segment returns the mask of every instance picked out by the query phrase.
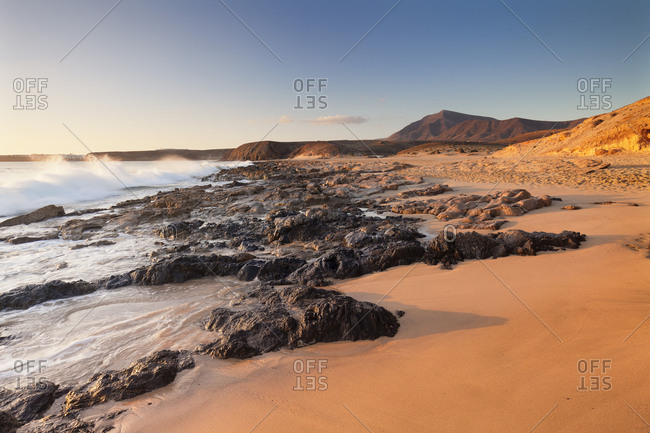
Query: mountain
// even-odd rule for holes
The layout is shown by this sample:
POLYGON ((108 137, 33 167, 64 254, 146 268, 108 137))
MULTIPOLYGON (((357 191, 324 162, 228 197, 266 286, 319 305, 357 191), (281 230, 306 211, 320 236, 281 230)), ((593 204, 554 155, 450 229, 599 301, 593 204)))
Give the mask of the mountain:
POLYGON ((650 96, 608 113, 602 114, 588 118, 571 129, 538 139, 523 142, 509 146, 498 153, 504 156, 522 153, 542 155, 562 155, 589 156, 611 154, 622 152, 650 152, 650 96))
POLYGON ((320 141, 286 142, 265 141, 254 143, 246 143, 230 151, 224 156, 224 160, 254 160, 252 161, 275 159, 308 159, 352 156, 367 157, 388 156, 421 143, 415 142, 387 142, 383 140, 338 140, 334 141, 320 141))
POLYGON ((583 119, 571 121, 542 121, 520 118, 515 118, 504 120, 499 120, 489 117, 471 115, 447 110, 443 110, 438 113, 426 116, 420 120, 412 123, 401 130, 391 135, 387 140, 392 141, 461 141, 490 142, 510 139, 516 136, 533 132, 569 128, 578 124, 583 119))
POLYGON ((252 142, 243 144, 236 148, 231 150, 224 155, 223 159, 237 161, 249 160, 256 161, 262 160, 283 159, 287 158, 293 152, 304 144, 300 142, 286 142, 264 141, 252 142))

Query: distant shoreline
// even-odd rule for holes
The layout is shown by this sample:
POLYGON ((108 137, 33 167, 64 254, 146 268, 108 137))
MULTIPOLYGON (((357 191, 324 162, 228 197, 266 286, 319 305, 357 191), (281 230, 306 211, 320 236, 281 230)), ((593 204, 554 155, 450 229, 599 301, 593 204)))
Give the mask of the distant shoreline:
POLYGON ((60 159, 66 161, 85 161, 92 160, 96 158, 103 159, 108 159, 120 161, 153 161, 165 159, 206 160, 218 160, 222 159, 224 155, 232 149, 188 150, 190 149, 163 149, 159 150, 135 151, 115 151, 90 153, 85 155, 67 154, 41 154, 19 155, 0 155, 0 162, 31 162, 46 161, 54 159, 60 159))

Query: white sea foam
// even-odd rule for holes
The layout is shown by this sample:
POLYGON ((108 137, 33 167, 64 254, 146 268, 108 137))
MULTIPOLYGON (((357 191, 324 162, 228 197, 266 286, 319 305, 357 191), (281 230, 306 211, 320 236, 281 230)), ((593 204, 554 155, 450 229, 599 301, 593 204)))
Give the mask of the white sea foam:
POLYGON ((52 161, 44 162, 0 163, 0 217, 6 217, 30 211, 49 204, 56 204, 76 208, 79 204, 92 205, 105 205, 110 202, 154 192, 161 187, 181 187, 201 176, 208 175, 218 169, 242 163, 175 160, 168 161, 140 162, 99 161, 83 162, 52 161))
MULTIPOLYGON (((240 282, 223 278, 209 278, 202 280, 155 287, 129 287, 47 302, 23 311, 0 311, 0 331, 13 339, 0 339, 0 387, 27 383, 26 373, 16 371, 16 363, 44 363, 43 371, 31 372, 31 379, 45 379, 64 384, 78 384, 96 372, 125 367, 138 358, 164 348, 190 349, 202 342, 212 341, 213 336, 201 328, 200 322, 214 307, 231 300, 231 292, 241 286, 240 282)), ((152 194, 156 191, 202 183, 198 178, 237 163, 179 161, 158 162, 107 162, 108 169, 99 162, 0 163, 0 215, 10 216, 52 203, 64 206, 68 212, 77 209, 107 207, 119 201, 152 194)), ((57 280, 91 280, 122 273, 151 262, 150 252, 159 248, 161 240, 150 227, 132 227, 130 231, 106 232, 104 238, 113 244, 97 247, 87 246, 88 241, 57 238, 15 245, 0 241, 0 294, 22 285, 57 280)), ((100 214, 94 213, 80 216, 70 216, 32 224, 0 228, 0 239, 21 236, 40 236, 57 232, 57 227, 71 218, 91 218, 100 214)))

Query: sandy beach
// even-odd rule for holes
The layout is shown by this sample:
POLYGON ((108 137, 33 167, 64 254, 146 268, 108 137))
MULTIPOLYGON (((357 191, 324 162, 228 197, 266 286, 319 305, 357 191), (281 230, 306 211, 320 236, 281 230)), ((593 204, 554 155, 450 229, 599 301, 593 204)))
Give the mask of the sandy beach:
POLYGON ((2 2, 0 18, 7 42, 2 48, 4 105, 0 133, 0 433, 650 433, 650 67, 649 2, 574 1, 536 2, 517 0, 442 2, 393 0, 356 2, 240 1, 193 2, 39 0, 2 2))
MULTIPOLYGON (((648 431, 650 393, 646 378, 650 362, 645 345, 650 335, 647 319, 650 309, 650 267, 644 255, 625 246, 626 240, 648 230, 650 197, 644 192, 604 192, 566 186, 498 184, 498 189, 525 187, 533 194, 549 194, 563 198, 559 204, 516 218, 508 228, 551 231, 574 230, 587 234, 587 241, 580 249, 528 256, 462 262, 451 271, 421 264, 403 266, 335 284, 334 288, 356 298, 378 303, 391 311, 405 310, 397 336, 369 342, 320 344, 291 351, 281 351, 242 361, 220 361, 197 355, 197 368, 183 373, 172 385, 119 405, 133 410, 116 424, 122 432, 305 431, 425 432, 429 431, 540 432, 648 431), (308 375, 326 383, 326 390, 300 390, 308 375), (314 360, 312 372, 295 372, 307 360, 314 360), (559 209, 569 203, 583 208, 575 211, 559 209), (608 200, 621 203, 598 205, 591 203, 608 200), (318 360, 326 367, 318 371, 318 360)), ((483 194, 496 185, 444 180, 458 192, 483 194)), ((432 218, 421 224, 425 231, 439 231, 442 223, 432 218)))

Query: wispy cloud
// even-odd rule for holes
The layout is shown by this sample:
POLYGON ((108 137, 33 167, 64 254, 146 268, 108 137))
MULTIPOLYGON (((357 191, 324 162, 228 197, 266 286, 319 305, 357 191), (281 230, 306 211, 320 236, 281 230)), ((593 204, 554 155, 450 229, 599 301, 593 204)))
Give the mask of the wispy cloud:
POLYGON ((282 124, 291 123, 293 120, 287 115, 283 115, 278 119, 278 123, 282 124))
POLYGON ((350 116, 334 115, 332 116, 323 116, 313 119, 307 121, 314 124, 358 124, 363 123, 369 120, 359 116, 350 116))

